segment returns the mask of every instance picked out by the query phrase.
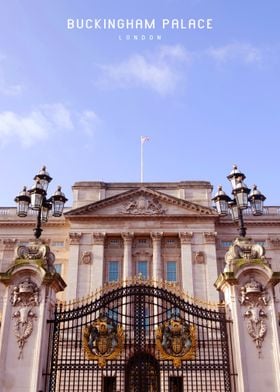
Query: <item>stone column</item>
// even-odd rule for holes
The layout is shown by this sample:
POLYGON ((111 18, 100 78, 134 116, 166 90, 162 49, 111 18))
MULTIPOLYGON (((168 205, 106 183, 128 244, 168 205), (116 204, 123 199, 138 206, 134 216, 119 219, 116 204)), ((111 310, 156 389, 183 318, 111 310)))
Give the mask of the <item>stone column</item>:
POLYGON ((152 271, 152 279, 156 280, 157 281, 163 279, 163 268, 161 258, 161 241, 163 233, 161 232, 153 232, 152 231, 151 236, 153 243, 153 250, 152 271))
POLYGON ((14 255, 14 253, 17 241, 16 239, 12 239, 8 238, 3 240, 2 250, 1 265, 0 271, 5 271, 11 263, 13 259, 14 255))
POLYGON ((67 301, 72 300, 77 298, 78 279, 79 259, 79 254, 80 242, 82 235, 82 233, 71 232, 73 233, 69 233, 70 242, 69 249, 68 271, 67 278, 67 282, 66 299, 67 301))
POLYGON ((45 381, 44 377, 48 372, 47 354, 48 350, 49 328, 47 320, 53 318, 56 293, 64 289, 66 284, 53 268, 54 256, 47 246, 37 242, 30 247, 18 246, 17 258, 12 266, 4 273, 0 273, 0 282, 5 285, 4 304, 2 322, 0 330, 0 392, 6 392, 10 391, 19 392, 41 391, 45 390, 45 381))
POLYGON ((92 292, 96 290, 99 290, 103 285, 104 279, 103 275, 104 267, 104 247, 105 233, 97 232, 93 234, 93 244, 92 248, 93 258, 92 268, 90 280, 90 291, 92 292))
POLYGON ((207 301, 212 302, 219 302, 219 296, 214 286, 215 281, 218 273, 217 265, 216 244, 216 240, 217 232, 204 232, 204 249, 206 257, 206 282, 208 282, 207 289, 207 301))
POLYGON ((280 282, 280 272, 273 272, 264 256, 264 248, 247 238, 239 237, 234 242, 225 256, 226 265, 224 271, 215 282, 216 287, 224 293, 225 305, 228 317, 231 321, 232 341, 232 354, 234 365, 234 373, 238 374, 236 378, 237 392, 280 391, 280 361, 279 328, 273 287, 280 282))
POLYGON ((179 235, 181 242, 181 261, 182 287, 183 291, 187 292, 190 296, 194 295, 193 275, 192 254, 192 249, 191 244, 193 233, 191 232, 180 232, 179 235))
POLYGON ((122 237, 124 242, 124 247, 123 266, 123 279, 124 281, 132 277, 132 242, 134 233, 128 232, 126 233, 122 233, 122 237))

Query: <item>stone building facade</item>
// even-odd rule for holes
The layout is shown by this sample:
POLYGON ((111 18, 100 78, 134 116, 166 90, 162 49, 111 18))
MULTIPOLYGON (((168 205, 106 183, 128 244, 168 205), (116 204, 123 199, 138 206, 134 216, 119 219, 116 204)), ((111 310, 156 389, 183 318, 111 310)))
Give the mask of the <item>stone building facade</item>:
MULTIPOLYGON (((268 279, 251 266, 241 264, 242 273, 234 269, 225 270, 225 256, 237 236, 237 230, 230 217, 219 217, 212 203, 212 185, 205 181, 184 181, 173 183, 126 183, 76 182, 73 187, 73 206, 65 210, 64 216, 60 218, 50 218, 48 223, 43 227, 42 239, 55 255, 54 268, 60 274, 67 285, 64 291, 57 294, 59 300, 74 301, 117 283, 125 285, 133 278, 148 281, 150 285, 167 283, 170 288, 179 289, 188 294, 188 298, 205 306, 225 300, 229 309, 234 295, 236 302, 248 307, 247 312, 251 310, 248 298, 240 301, 240 292, 230 292, 238 284, 246 289, 249 277, 254 278, 256 283, 256 301, 263 301, 262 306, 266 305, 264 286, 268 279), (229 278, 228 272, 237 275, 233 278, 229 278), (256 272, 250 275, 250 267, 256 272), (223 277, 217 281, 218 275, 223 277)), ((264 270, 280 271, 280 207, 265 207, 263 216, 251 216, 249 209, 245 214, 247 233, 254 243, 266 249, 264 270)), ((16 217, 16 208, 0 208, 0 269, 3 273, 9 269, 15 258, 14 254, 18 246, 27 246, 32 240, 32 231, 36 217, 32 215, 23 219, 16 217)), ((270 289, 269 299, 273 297, 274 315, 277 320, 280 310, 280 291, 276 279, 270 289)), ((245 383, 235 382, 233 391, 257 391, 257 389, 244 389, 244 385, 248 385, 248 375, 242 374, 245 383)), ((276 362, 269 362, 270 368, 279 362, 279 327, 275 329, 273 338, 278 344, 278 351, 273 354, 276 362)), ((5 285, 0 285, 0 313, 5 309, 5 285)), ((236 368, 241 367, 241 362, 236 359, 236 368)), ((276 380, 273 384, 273 389, 280 381, 276 380)), ((242 341, 235 338, 237 346, 242 341)), ((234 333, 239 336, 239 330, 234 333)))
MULTIPOLYGON (((174 282, 190 295, 208 302, 217 302, 220 296, 214 286, 215 280, 224 267, 224 256, 238 232, 230 217, 219 217, 212 207, 212 185, 207 181, 185 181, 174 183, 122 183, 78 182, 73 185, 73 208, 67 208, 62 218, 50 218, 43 231, 42 239, 50 246, 56 257, 55 267, 67 283, 67 287, 61 297, 68 301, 88 295, 111 281, 122 280, 141 274, 150 279, 174 282)), ((249 237, 266 248, 266 255, 274 270, 279 270, 280 232, 280 207, 265 207, 263 216, 255 217, 246 211, 245 220, 249 237)), ((23 219, 16 217, 16 208, 0 208, 0 263, 1 271, 5 271, 13 259, 15 247, 19 244, 26 244, 31 240, 35 217, 29 216, 23 219)))

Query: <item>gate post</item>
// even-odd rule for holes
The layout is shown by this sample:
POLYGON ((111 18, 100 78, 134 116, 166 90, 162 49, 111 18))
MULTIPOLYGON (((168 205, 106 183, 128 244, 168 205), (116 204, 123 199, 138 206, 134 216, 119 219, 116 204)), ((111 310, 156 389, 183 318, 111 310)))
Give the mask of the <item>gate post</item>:
POLYGON ((223 272, 218 278, 215 284, 216 288, 224 293, 225 302, 228 319, 232 321, 232 354, 233 362, 232 367, 237 375, 235 382, 237 392, 280 391, 280 361, 279 330, 275 300, 274 287, 280 280, 280 272, 273 272, 264 256, 265 250, 261 245, 253 243, 251 239, 244 237, 238 237, 225 255, 226 265, 223 272))
POLYGON ((47 355, 49 335, 49 327, 46 321, 53 316, 56 292, 64 290, 66 284, 53 267, 54 257, 48 246, 37 240, 28 246, 19 246, 16 250, 16 257, 10 268, 4 273, 0 273, 0 282, 6 286, 4 297, 4 301, 2 321, 0 332, 0 392, 37 392, 44 391, 44 375, 47 371, 47 355))

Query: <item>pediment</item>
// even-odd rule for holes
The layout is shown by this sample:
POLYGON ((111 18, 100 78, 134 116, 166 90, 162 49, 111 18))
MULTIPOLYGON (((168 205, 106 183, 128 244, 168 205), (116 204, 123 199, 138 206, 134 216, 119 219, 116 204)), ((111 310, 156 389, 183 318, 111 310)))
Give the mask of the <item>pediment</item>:
POLYGON ((70 218, 76 216, 83 217, 96 216, 125 216, 129 217, 138 216, 174 216, 178 215, 205 216, 215 216, 216 214, 215 210, 204 206, 168 195, 148 188, 143 187, 130 190, 114 196, 68 211, 65 216, 70 218))

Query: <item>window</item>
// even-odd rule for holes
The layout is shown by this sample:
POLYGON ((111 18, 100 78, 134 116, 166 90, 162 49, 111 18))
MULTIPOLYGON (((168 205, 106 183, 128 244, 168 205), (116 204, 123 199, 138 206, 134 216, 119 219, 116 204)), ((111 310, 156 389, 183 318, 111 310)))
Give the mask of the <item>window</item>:
POLYGON ((148 262, 146 261, 138 261, 137 264, 137 269, 136 273, 137 275, 141 275, 143 277, 141 278, 147 279, 148 277, 148 262))
POLYGON ((117 308, 112 308, 114 309, 109 309, 108 312, 108 317, 112 320, 116 322, 118 321, 118 313, 117 308))
POLYGON ((221 243, 222 247, 227 248, 231 246, 232 244, 232 242, 230 241, 222 241, 221 243))
POLYGON ((110 244, 119 244, 119 239, 110 239, 110 244))
POLYGON ((168 319, 172 318, 176 318, 180 317, 180 309, 176 307, 174 307, 172 308, 167 310, 166 315, 167 313, 167 317, 168 319))
POLYGON ((119 279, 119 262, 117 261, 109 261, 108 264, 108 280, 109 282, 114 281, 118 281, 119 279))
POLYGON ((53 241, 52 244, 53 247, 64 247, 64 241, 53 241))
POLYGON ((55 271, 60 274, 61 274, 62 270, 62 264, 54 264, 55 271))
POLYGON ((177 266, 175 261, 168 261, 166 265, 166 280, 169 281, 173 281, 173 282, 177 281, 177 266))

